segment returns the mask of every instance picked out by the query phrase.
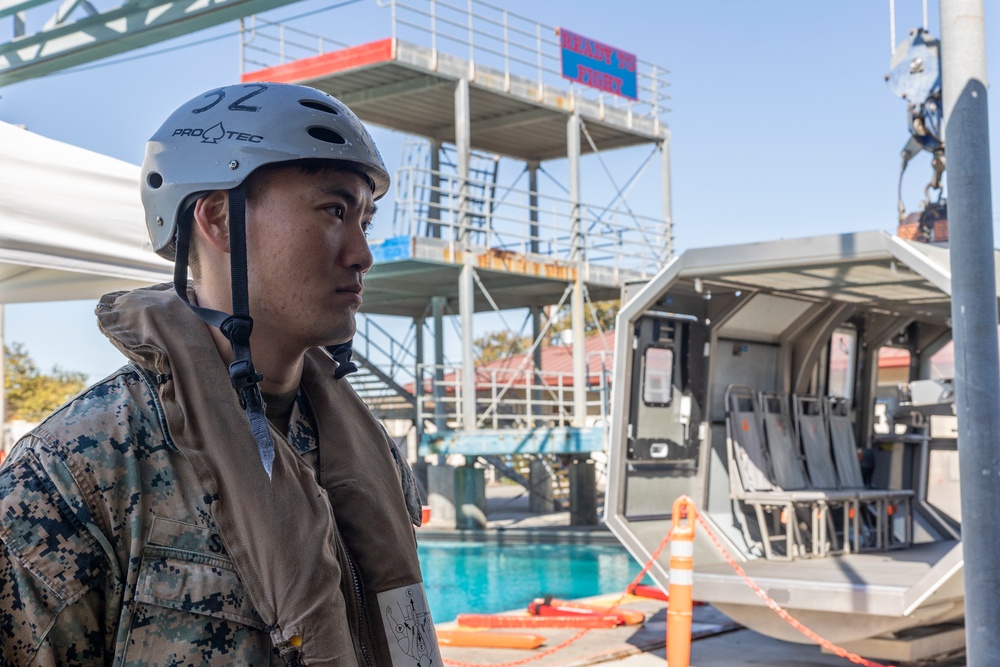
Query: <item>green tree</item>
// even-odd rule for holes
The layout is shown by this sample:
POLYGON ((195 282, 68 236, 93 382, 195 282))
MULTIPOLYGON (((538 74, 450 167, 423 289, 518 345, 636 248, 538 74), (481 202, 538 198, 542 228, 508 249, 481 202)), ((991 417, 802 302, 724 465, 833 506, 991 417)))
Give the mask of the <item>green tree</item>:
POLYGON ((519 337, 507 330, 503 330, 487 333, 475 339, 474 344, 478 364, 485 364, 496 360, 525 352, 530 348, 532 340, 528 335, 519 337))
POLYGON ((86 375, 82 373, 62 370, 56 367, 51 374, 42 373, 21 343, 14 343, 4 347, 4 386, 6 393, 6 420, 22 419, 28 421, 39 421, 86 386, 86 375))
MULTIPOLYGON (((593 301, 593 309, 589 302, 584 304, 584 312, 585 334, 593 334, 599 331, 609 331, 615 329, 615 319, 621 307, 621 300, 593 301)), ((565 304, 560 310, 551 329, 551 335, 557 334, 572 327, 572 320, 570 306, 565 304)))

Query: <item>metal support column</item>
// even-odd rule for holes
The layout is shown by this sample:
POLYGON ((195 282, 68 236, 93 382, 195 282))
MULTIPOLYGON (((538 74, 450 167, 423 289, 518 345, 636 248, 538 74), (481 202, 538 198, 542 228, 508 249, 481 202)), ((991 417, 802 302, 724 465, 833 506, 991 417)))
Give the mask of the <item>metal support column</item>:
POLYGON ((568 119, 567 128, 567 147, 569 190, 571 211, 572 258, 575 265, 575 277, 571 302, 571 320, 572 324, 574 408, 572 423, 575 427, 584 427, 586 415, 586 366, 585 343, 584 292, 583 278, 586 261, 586 250, 583 243, 581 204, 580 157, 581 153, 580 144, 581 120, 575 111, 568 119))
MULTIPOLYGON (((533 365, 536 370, 533 374, 533 383, 537 388, 532 389, 531 397, 532 397, 531 425, 535 426, 533 417, 544 414, 540 404, 544 397, 542 378, 540 372, 542 369, 542 345, 539 344, 535 346, 533 353, 533 365)), ((532 341, 538 341, 542 331, 541 311, 541 307, 533 306, 530 309, 532 328, 532 341)))
POLYGON ((447 422, 446 407, 443 402, 445 397, 444 384, 444 338, 443 315, 444 308, 447 301, 445 297, 436 296, 431 299, 434 333, 434 381, 432 389, 432 393, 435 405, 434 412, 434 420, 436 429, 439 433, 447 428, 447 422))
POLYGON ((471 217, 469 208, 469 187, 471 152, 471 123, 469 81, 463 78, 458 81, 455 92, 455 124, 457 177, 459 186, 460 247, 462 251, 463 265, 459 280, 459 312, 461 320, 462 352, 462 427, 466 430, 476 430, 476 411, 474 337, 473 325, 474 301, 475 259, 471 252, 471 217))
POLYGON ((474 289, 475 271, 474 258, 471 253, 465 252, 463 256, 463 265, 460 276, 459 293, 459 307, 461 318, 462 350, 462 403, 461 407, 462 421, 462 429, 467 430, 475 430, 477 418, 476 411, 476 393, 473 319, 474 309, 474 289))
POLYGON ((987 100, 987 86, 983 0, 942 0, 940 5, 944 123, 952 284, 952 315, 955 346, 955 391, 960 459, 962 534, 965 558, 965 590, 967 662, 974 667, 1000 664, 1000 642, 996 642, 996 619, 1000 617, 1000 543, 995 539, 994 524, 1000 513, 1000 369, 997 335, 998 316, 994 261, 987 100))
POLYGON ((463 250, 467 250, 471 235, 470 225, 471 219, 469 208, 469 187, 471 152, 471 129, 469 81, 463 78, 457 82, 455 90, 455 129, 456 163, 458 191, 458 235, 459 247, 463 250))
MULTIPOLYGON (((537 161, 528 161, 526 165, 528 174, 529 202, 529 242, 528 251, 536 255, 540 252, 539 232, 538 185, 538 170, 541 164, 537 161)), ((541 315, 541 308, 537 306, 530 307, 532 326, 532 341, 538 341, 542 330, 541 315)), ((542 345, 535 345, 533 360, 535 371, 533 375, 533 383, 538 387, 543 386, 540 371, 542 367, 542 345)), ((532 407, 529 421, 534 427, 534 416, 544 414, 539 403, 543 397, 542 389, 532 389, 532 407)))
POLYGON ((672 209, 671 190, 670 153, 669 148, 670 134, 667 130, 659 146, 660 150, 661 166, 662 210, 664 229, 664 255, 661 266, 667 262, 673 255, 672 209))
POLYGON ((424 316, 414 318, 415 330, 415 342, 414 395, 416 402, 416 408, 414 416, 414 423, 418 448, 422 438, 424 430, 423 409, 424 377, 423 373, 424 355, 424 316))

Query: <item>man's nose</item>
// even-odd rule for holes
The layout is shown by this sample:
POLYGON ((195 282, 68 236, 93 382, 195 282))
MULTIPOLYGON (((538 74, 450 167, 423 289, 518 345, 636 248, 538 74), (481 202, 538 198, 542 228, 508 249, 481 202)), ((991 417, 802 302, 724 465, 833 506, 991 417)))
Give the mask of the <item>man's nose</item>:
POLYGON ((348 240, 348 246, 345 250, 347 254, 346 259, 348 264, 363 273, 367 272, 371 267, 373 263, 373 255, 369 246, 367 237, 363 229, 359 226, 351 234, 348 240))

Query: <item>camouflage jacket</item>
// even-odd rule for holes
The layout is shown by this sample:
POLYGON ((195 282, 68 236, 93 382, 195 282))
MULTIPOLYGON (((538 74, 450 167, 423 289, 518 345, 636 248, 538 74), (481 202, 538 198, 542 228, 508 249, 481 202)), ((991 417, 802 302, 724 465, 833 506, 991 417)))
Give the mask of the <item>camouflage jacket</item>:
MULTIPOLYGON (((213 497, 205 492, 189 462, 169 438, 164 406, 156 388, 165 380, 133 362, 71 400, 16 445, 0 470, 0 665, 85 665, 212 666, 284 665, 261 618, 250 599, 213 518, 213 497)), ((287 442, 315 468, 318 440, 308 402, 300 392, 288 427, 287 442)), ((408 470, 393 448, 409 506, 416 500, 408 470)), ((396 648, 381 648, 373 664, 391 664, 379 657, 396 648)))

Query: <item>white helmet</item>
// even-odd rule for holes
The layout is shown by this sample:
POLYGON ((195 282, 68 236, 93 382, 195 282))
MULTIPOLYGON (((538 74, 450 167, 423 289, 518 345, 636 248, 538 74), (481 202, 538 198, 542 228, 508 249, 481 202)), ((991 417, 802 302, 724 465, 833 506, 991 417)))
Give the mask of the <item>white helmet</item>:
POLYGON ((246 83, 214 89, 185 103, 170 116, 148 142, 141 172, 141 193, 147 227, 154 250, 167 259, 174 260, 178 218, 201 196, 212 190, 227 190, 237 187, 255 170, 264 165, 304 159, 326 159, 348 163, 371 180, 375 200, 385 195, 389 187, 389 174, 371 136, 356 115, 332 95, 305 86, 270 83, 246 83))

